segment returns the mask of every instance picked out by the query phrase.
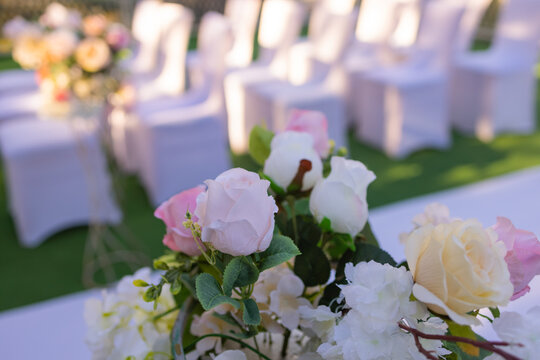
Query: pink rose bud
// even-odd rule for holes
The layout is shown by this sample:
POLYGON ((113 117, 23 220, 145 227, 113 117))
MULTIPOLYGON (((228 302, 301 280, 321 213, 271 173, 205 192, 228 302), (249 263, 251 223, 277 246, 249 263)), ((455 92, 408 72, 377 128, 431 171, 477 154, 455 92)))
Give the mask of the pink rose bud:
POLYGON ((106 40, 109 45, 115 50, 119 50, 125 48, 129 45, 130 38, 129 31, 123 25, 118 23, 115 23, 110 25, 107 31, 106 36, 106 40))
POLYGON ((274 215, 278 210, 274 198, 267 193, 270 183, 266 180, 261 180, 258 174, 239 168, 235 168, 226 171, 213 180, 206 180, 208 190, 197 197, 197 208, 195 213, 198 217, 202 230, 202 241, 210 243, 221 252, 235 256, 248 255, 266 250, 269 246, 273 236, 274 224, 274 215))
POLYGON ((167 232, 163 239, 163 243, 172 250, 182 252, 191 256, 196 256, 201 254, 201 253, 192 235, 191 230, 185 228, 183 224, 186 219, 186 212, 189 210, 192 215, 192 219, 195 223, 198 219, 194 214, 196 207, 196 200, 198 195, 204 191, 204 187, 198 185, 197 187, 187 190, 173 196, 158 207, 153 215, 162 220, 165 224, 167 228, 167 232))
POLYGON ((502 217, 498 217, 496 225, 492 228, 498 233, 499 240, 503 241, 506 247, 507 251, 505 258, 510 274, 512 283, 514 287, 514 293, 511 299, 512 301, 524 295, 530 291, 529 283, 536 275, 540 275, 540 243, 533 233, 515 228, 509 219, 502 217))
POLYGON ((327 120, 324 114, 322 112, 293 109, 290 114, 288 123, 286 127, 285 131, 292 131, 308 133, 314 138, 314 148, 322 158, 327 158, 329 150, 328 127, 327 120))

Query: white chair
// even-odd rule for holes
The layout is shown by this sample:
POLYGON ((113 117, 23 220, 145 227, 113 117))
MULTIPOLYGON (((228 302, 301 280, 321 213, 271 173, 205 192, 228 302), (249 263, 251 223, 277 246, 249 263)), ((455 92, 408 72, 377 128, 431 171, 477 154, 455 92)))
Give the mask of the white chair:
POLYGON ((156 16, 158 15, 160 31, 160 45, 163 56, 163 63, 158 74, 154 75, 133 78, 132 81, 136 90, 136 98, 138 102, 144 102, 162 96, 172 96, 181 94, 185 88, 185 66, 187 50, 192 25, 194 16, 191 10, 179 4, 167 3, 162 3, 159 7, 156 16))
POLYGON ((259 47, 259 59, 249 67, 235 71, 226 76, 224 86, 225 86, 226 104, 228 116, 228 130, 230 144, 234 152, 243 152, 247 151, 249 133, 254 125, 261 122, 256 119, 246 117, 246 106, 245 95, 250 91, 252 86, 277 78, 286 79, 288 72, 288 51, 300 32, 305 12, 304 6, 299 2, 292 0, 265 0, 262 6, 258 37, 259 47))
POLYGON ((259 118, 266 119, 269 123, 269 128, 277 132, 285 129, 288 116, 290 111, 294 108, 319 111, 325 114, 328 120, 329 136, 335 140, 337 146, 345 146, 346 120, 344 114, 343 92, 341 94, 339 83, 343 77, 342 75, 341 62, 344 51, 352 39, 356 15, 353 11, 353 13, 327 13, 326 16, 324 29, 313 42, 313 55, 312 64, 314 70, 306 83, 298 86, 285 81, 278 80, 252 87, 252 91, 246 95, 248 107, 246 111, 249 118, 259 118))
POLYGON ((324 35, 326 24, 328 20, 328 14, 351 14, 355 9, 355 5, 356 1, 352 0, 319 0, 315 2, 310 14, 307 37, 299 38, 291 47, 289 53, 289 63, 288 80, 295 85, 301 85, 309 81, 313 71, 312 61, 314 58, 314 44, 317 38, 324 35))
POLYGON ((201 54, 201 60, 206 77, 208 92, 206 100, 197 104, 177 107, 152 114, 138 119, 136 132, 139 174, 153 204, 158 205, 179 191, 198 185, 208 178, 213 178, 230 167, 230 161, 227 143, 223 88, 223 77, 226 70, 226 56, 233 43, 233 33, 228 19, 218 13, 207 13, 203 18, 199 34, 199 50, 201 54))
POLYGON ((393 52, 396 49, 405 49, 411 46, 416 39, 420 17, 420 8, 417 0, 366 0, 361 3, 355 34, 355 41, 345 55, 344 66, 346 72, 345 83, 347 98, 347 117, 349 125, 359 126, 361 113, 357 99, 361 86, 362 80, 365 73, 377 67, 391 64, 396 62, 393 52))
POLYGON ((36 116, 44 104, 44 100, 39 90, 31 91, 19 93, 17 92, 13 94, 11 91, 6 95, 2 94, 0 97, 0 124, 2 124, 13 120, 17 120, 31 116, 36 116))
POLYGON ((0 129, 0 147, 5 170, 10 208, 14 220, 21 244, 27 247, 36 247, 52 234, 66 228, 95 222, 100 223, 118 223, 121 219, 121 215, 112 196, 110 180, 106 171, 106 162, 100 148, 99 140, 93 130, 85 128, 75 130, 72 123, 56 121, 29 121, 4 124, 0 129))
POLYGON ((159 46, 161 23, 161 18, 159 15, 160 7, 162 4, 162 0, 142 0, 137 3, 134 11, 132 23, 132 37, 136 42, 134 52, 134 56, 127 62, 125 67, 133 74, 144 74, 151 73, 159 63, 159 46))
POLYGON ((362 89, 358 95, 362 120, 357 128, 357 136, 365 142, 383 150, 388 156, 401 158, 416 150, 426 147, 446 148, 451 142, 447 108, 447 70, 451 61, 460 23, 464 10, 463 4, 457 4, 452 0, 439 0, 430 2, 426 5, 424 17, 414 52, 407 63, 389 68, 383 68, 369 72, 362 81, 362 89))
POLYGON ((36 80, 37 75, 35 71, 17 70, 7 70, 0 72, 0 96, 4 96, 9 95, 16 93, 22 93, 34 91, 38 89, 37 78, 36 80))
MULTIPOLYGON (((225 6, 224 12, 226 17, 230 19, 234 35, 234 43, 232 48, 226 55, 226 62, 228 70, 232 70, 246 67, 252 62, 254 41, 262 0, 227 0, 225 6)), ((197 51, 189 51, 187 58, 187 65, 190 87, 198 87, 204 78, 200 57, 197 51)))
POLYGON ((469 134, 474 134, 481 139, 486 141, 490 140, 499 132, 529 133, 534 131, 536 124, 535 108, 536 98, 536 78, 534 69, 538 56, 538 43, 540 39, 540 2, 533 0, 507 0, 502 7, 493 44, 488 51, 469 53, 458 58, 452 72, 452 97, 450 113, 452 123, 459 131, 469 134))

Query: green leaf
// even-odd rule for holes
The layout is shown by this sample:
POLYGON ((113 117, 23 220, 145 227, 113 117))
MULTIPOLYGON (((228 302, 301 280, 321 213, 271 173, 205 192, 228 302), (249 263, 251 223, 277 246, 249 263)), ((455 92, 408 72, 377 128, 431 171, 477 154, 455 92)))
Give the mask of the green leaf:
POLYGON ((224 303, 228 303, 232 305, 236 308, 240 308, 240 304, 238 300, 230 298, 224 294, 217 280, 211 275, 207 273, 203 273, 198 276, 196 280, 196 289, 197 297, 199 301, 205 310, 209 310, 219 305, 224 303))
POLYGON ((311 247, 295 258, 294 273, 299 276, 307 287, 325 284, 328 280, 330 275, 330 264, 324 252, 319 247, 311 247))
POLYGON ((145 287, 149 286, 149 284, 143 280, 139 279, 137 279, 133 281, 133 285, 137 287, 145 287))
POLYGON ((243 308, 243 320, 246 325, 259 325, 261 321, 260 313, 258 307, 256 303, 253 299, 244 299, 242 300, 243 308))
POLYGON ((329 218, 325 217, 324 217, 319 226, 320 226, 321 229, 326 232, 332 232, 331 221, 329 218))
POLYGON ((490 307, 489 309, 494 318, 495 319, 500 317, 500 311, 498 307, 490 307))
POLYGON ((263 165, 270 154, 271 150, 271 142, 274 136, 274 133, 257 125, 252 129, 250 134, 249 141, 249 152, 252 157, 258 164, 263 165))
POLYGON ((396 267, 396 262, 388 253, 377 246, 366 243, 357 243, 357 248, 352 259, 353 264, 355 265, 361 262, 368 262, 372 260, 381 264, 389 264, 396 267))
POLYGON ((196 283, 194 279, 187 274, 186 273, 182 273, 180 276, 180 278, 185 288, 189 290, 192 295, 196 298, 197 298, 196 289, 196 283))
POLYGON ((260 173, 259 171, 259 176, 263 179, 268 180, 270 183, 270 189, 276 193, 277 195, 281 195, 282 196, 286 194, 285 190, 276 183, 275 182, 272 178, 266 175, 261 171, 260 173))
POLYGON ((255 283, 259 276, 259 271, 251 259, 243 256, 233 258, 225 268, 223 279, 223 290, 226 296, 231 296, 233 288, 246 286, 255 283))
POLYGON ((282 235, 274 235, 269 247, 265 251, 260 254, 261 260, 258 266, 260 272, 278 265, 300 254, 300 252, 298 248, 290 238, 282 235))
POLYGON ((332 233, 325 236, 329 236, 328 247, 328 252, 332 259, 340 259, 344 253, 348 250, 356 251, 356 246, 354 241, 349 234, 337 233, 332 233))
POLYGON ((172 294, 175 295, 179 294, 182 288, 182 284, 180 279, 178 276, 173 282, 170 289, 172 294))
MULTIPOLYGON (((445 347, 456 354, 460 360, 476 360, 483 359, 492 353, 488 351, 470 344, 462 343, 458 343, 443 341, 445 347)), ((486 341, 478 335, 468 326, 460 325, 450 320, 445 320, 448 325, 448 331, 450 335, 468 338, 473 340, 486 341)))
POLYGON ((362 241, 375 246, 379 246, 379 244, 373 232, 372 231, 369 221, 367 221, 365 226, 363 230, 361 232, 357 237, 362 241))

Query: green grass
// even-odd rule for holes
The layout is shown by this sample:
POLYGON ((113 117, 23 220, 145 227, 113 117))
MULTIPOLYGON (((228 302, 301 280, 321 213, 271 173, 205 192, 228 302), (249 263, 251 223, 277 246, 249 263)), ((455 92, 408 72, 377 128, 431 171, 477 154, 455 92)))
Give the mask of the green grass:
MULTIPOLYGON (((418 152, 402 161, 391 160, 378 151, 361 144, 350 134, 350 156, 363 162, 378 175, 377 180, 370 186, 368 200, 372 208, 404 199, 466 184, 540 164, 540 132, 527 136, 504 135, 489 143, 483 143, 475 139, 453 134, 454 146, 447 151, 426 150, 418 152)), ((0 311, 82 290, 81 276, 83 251, 88 232, 86 226, 67 230, 53 236, 36 249, 26 249, 19 245, 12 220, 8 212, 5 188, 5 174, 0 169, 0 271, 2 275, 0 303, 0 311)), ((120 202, 124 215, 123 229, 129 229, 139 242, 141 247, 152 258, 158 255, 165 249, 161 243, 164 229, 160 221, 153 217, 153 208, 149 203, 143 189, 135 177, 118 175, 114 178, 121 191, 120 202)), ((256 168, 250 158, 246 155, 233 157, 235 165, 252 169, 256 168)), ((11 60, 0 58, 0 69, 13 67, 11 60)))

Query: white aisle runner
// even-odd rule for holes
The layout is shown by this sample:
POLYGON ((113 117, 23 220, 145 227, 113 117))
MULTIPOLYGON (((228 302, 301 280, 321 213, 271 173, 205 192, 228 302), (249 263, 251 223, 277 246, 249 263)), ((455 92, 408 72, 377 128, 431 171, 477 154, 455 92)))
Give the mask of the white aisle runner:
MULTIPOLYGON (((486 226, 494 224, 498 215, 510 218, 517 227, 531 231, 540 237, 540 167, 496 178, 468 186, 408 200, 371 211, 370 218, 374 231, 383 247, 398 261, 403 260, 403 249, 398 239, 399 234, 412 228, 411 220, 416 214, 421 213, 426 205, 432 202, 439 202, 447 205, 450 209, 453 217, 469 218, 474 217, 478 219, 486 226)), ((85 327, 83 319, 83 306, 86 299, 99 296, 99 291, 93 290, 63 297, 10 311, 0 313, 0 359, 34 360, 32 359, 81 360, 90 359, 90 354, 84 344, 85 327)), ((525 311, 535 305, 540 305, 540 277, 536 277, 531 286, 531 293, 510 304, 505 310, 518 311, 525 311)), ((488 339, 495 339, 488 326, 480 331, 488 339)))

